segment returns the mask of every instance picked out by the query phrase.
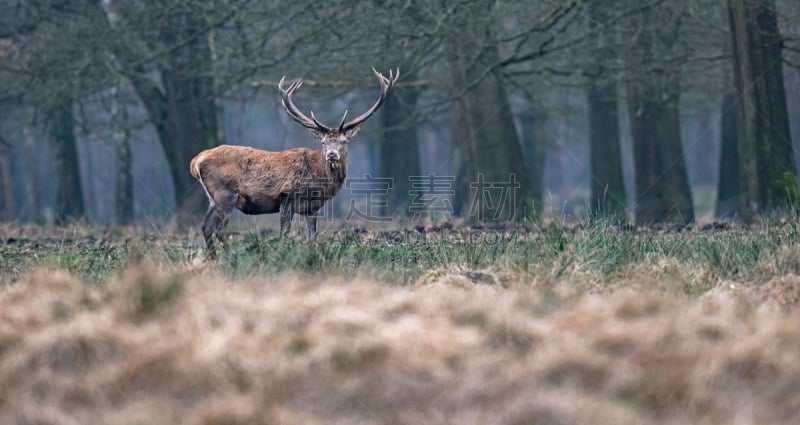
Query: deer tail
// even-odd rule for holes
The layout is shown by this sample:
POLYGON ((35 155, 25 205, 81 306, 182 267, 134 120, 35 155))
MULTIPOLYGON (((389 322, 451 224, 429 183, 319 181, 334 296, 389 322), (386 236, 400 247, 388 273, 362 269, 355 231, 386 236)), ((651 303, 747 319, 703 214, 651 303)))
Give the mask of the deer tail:
POLYGON ((201 177, 199 167, 199 155, 195 157, 194 157, 190 163, 190 172, 193 177, 198 180, 201 180, 201 177))
POLYGON ((201 160, 200 162, 201 156, 197 155, 190 163, 190 172, 193 177, 199 181, 203 189, 206 194, 209 201, 211 207, 215 207, 215 202, 203 180, 200 168, 201 160))

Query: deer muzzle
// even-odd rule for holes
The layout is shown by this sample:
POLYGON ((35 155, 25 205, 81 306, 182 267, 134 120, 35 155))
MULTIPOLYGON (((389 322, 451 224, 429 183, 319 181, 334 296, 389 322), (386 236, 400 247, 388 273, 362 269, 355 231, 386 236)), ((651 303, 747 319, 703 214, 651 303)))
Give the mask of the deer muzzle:
POLYGON ((326 159, 329 161, 338 161, 340 160, 340 156, 338 152, 334 150, 328 150, 326 153, 326 159))

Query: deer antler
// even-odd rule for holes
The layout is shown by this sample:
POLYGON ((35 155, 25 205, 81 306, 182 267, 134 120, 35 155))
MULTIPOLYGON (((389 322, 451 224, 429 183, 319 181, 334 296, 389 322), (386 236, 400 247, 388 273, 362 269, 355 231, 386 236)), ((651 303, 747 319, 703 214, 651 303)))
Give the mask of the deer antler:
POLYGON ((285 90, 283 86, 285 79, 285 75, 280 81, 278 85, 281 96, 282 103, 289 116, 299 124, 309 129, 325 132, 329 132, 333 131, 333 128, 326 126, 317 120, 312 111, 311 114, 311 118, 302 113, 294 104, 291 98, 292 94, 302 85, 302 81, 300 78, 288 86, 285 90))
POLYGON ((339 132, 345 132, 350 130, 364 122, 368 118, 379 108, 399 78, 400 75, 398 67, 394 76, 391 70, 390 71, 389 78, 387 78, 379 72, 373 68, 372 70, 379 80, 381 85, 381 92, 378 99, 374 105, 368 110, 345 124, 344 122, 347 112, 346 110, 339 127, 339 132))
POLYGON ((328 133, 335 131, 342 133, 346 132, 358 126, 371 116, 381 105, 399 78, 400 74, 398 68, 394 73, 390 70, 388 78, 373 68, 374 74, 378 77, 381 87, 381 92, 377 101, 370 109, 345 124, 348 111, 345 111, 337 129, 326 126, 316 119, 312 110, 310 114, 310 118, 301 112, 294 104, 291 98, 293 94, 302 84, 302 80, 298 79, 287 88, 283 88, 285 77, 281 79, 278 85, 281 96, 283 106, 291 118, 306 128, 323 132, 328 133))

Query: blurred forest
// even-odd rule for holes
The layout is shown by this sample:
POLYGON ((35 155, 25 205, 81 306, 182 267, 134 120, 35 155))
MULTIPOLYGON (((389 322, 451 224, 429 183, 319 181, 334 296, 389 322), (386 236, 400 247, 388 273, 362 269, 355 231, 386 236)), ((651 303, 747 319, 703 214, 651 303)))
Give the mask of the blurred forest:
MULTIPOLYGON (((282 76, 307 80, 295 101, 305 111, 314 110, 323 122, 335 122, 346 108, 357 114, 373 103, 379 89, 371 70, 401 69, 399 86, 350 146, 349 180, 393 180, 389 190, 377 189, 387 199, 380 216, 444 219, 448 216, 477 220, 536 219, 543 216, 598 217, 638 223, 686 223, 718 217, 755 221, 767 211, 786 211, 799 201, 795 147, 800 144, 800 4, 795 0, 629 0, 457 1, 377 0, 367 1, 137 0, 0 1, 0 222, 51 224, 79 222, 110 225, 195 221, 206 212, 206 197, 187 169, 190 159, 200 151, 224 143, 276 150, 318 143, 283 112, 276 87, 282 76), (483 189, 476 181, 501 189, 511 187, 514 196, 493 198, 493 205, 510 202, 511 212, 476 215, 475 204, 483 189)), ((334 200, 334 217, 343 218, 362 192, 347 188, 334 200)))

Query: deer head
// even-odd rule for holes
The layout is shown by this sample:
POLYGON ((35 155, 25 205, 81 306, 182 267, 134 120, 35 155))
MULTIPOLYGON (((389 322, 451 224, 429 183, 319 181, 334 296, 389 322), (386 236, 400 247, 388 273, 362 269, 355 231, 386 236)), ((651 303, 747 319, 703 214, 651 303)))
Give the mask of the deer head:
POLYGON ((321 141, 322 153, 332 168, 337 168, 340 163, 346 160, 347 152, 347 142, 358 133, 361 124, 371 116, 381 105, 399 78, 399 69, 393 74, 391 70, 388 79, 373 68, 373 72, 379 80, 381 87, 381 92, 375 104, 364 113, 345 123, 348 111, 344 112, 342 119, 337 127, 328 127, 315 118, 313 111, 310 112, 310 118, 301 112, 294 104, 292 100, 292 95, 302 84, 302 80, 298 79, 285 88, 283 87, 285 76, 280 80, 279 85, 282 103, 289 116, 295 121, 310 131, 313 136, 321 141))

